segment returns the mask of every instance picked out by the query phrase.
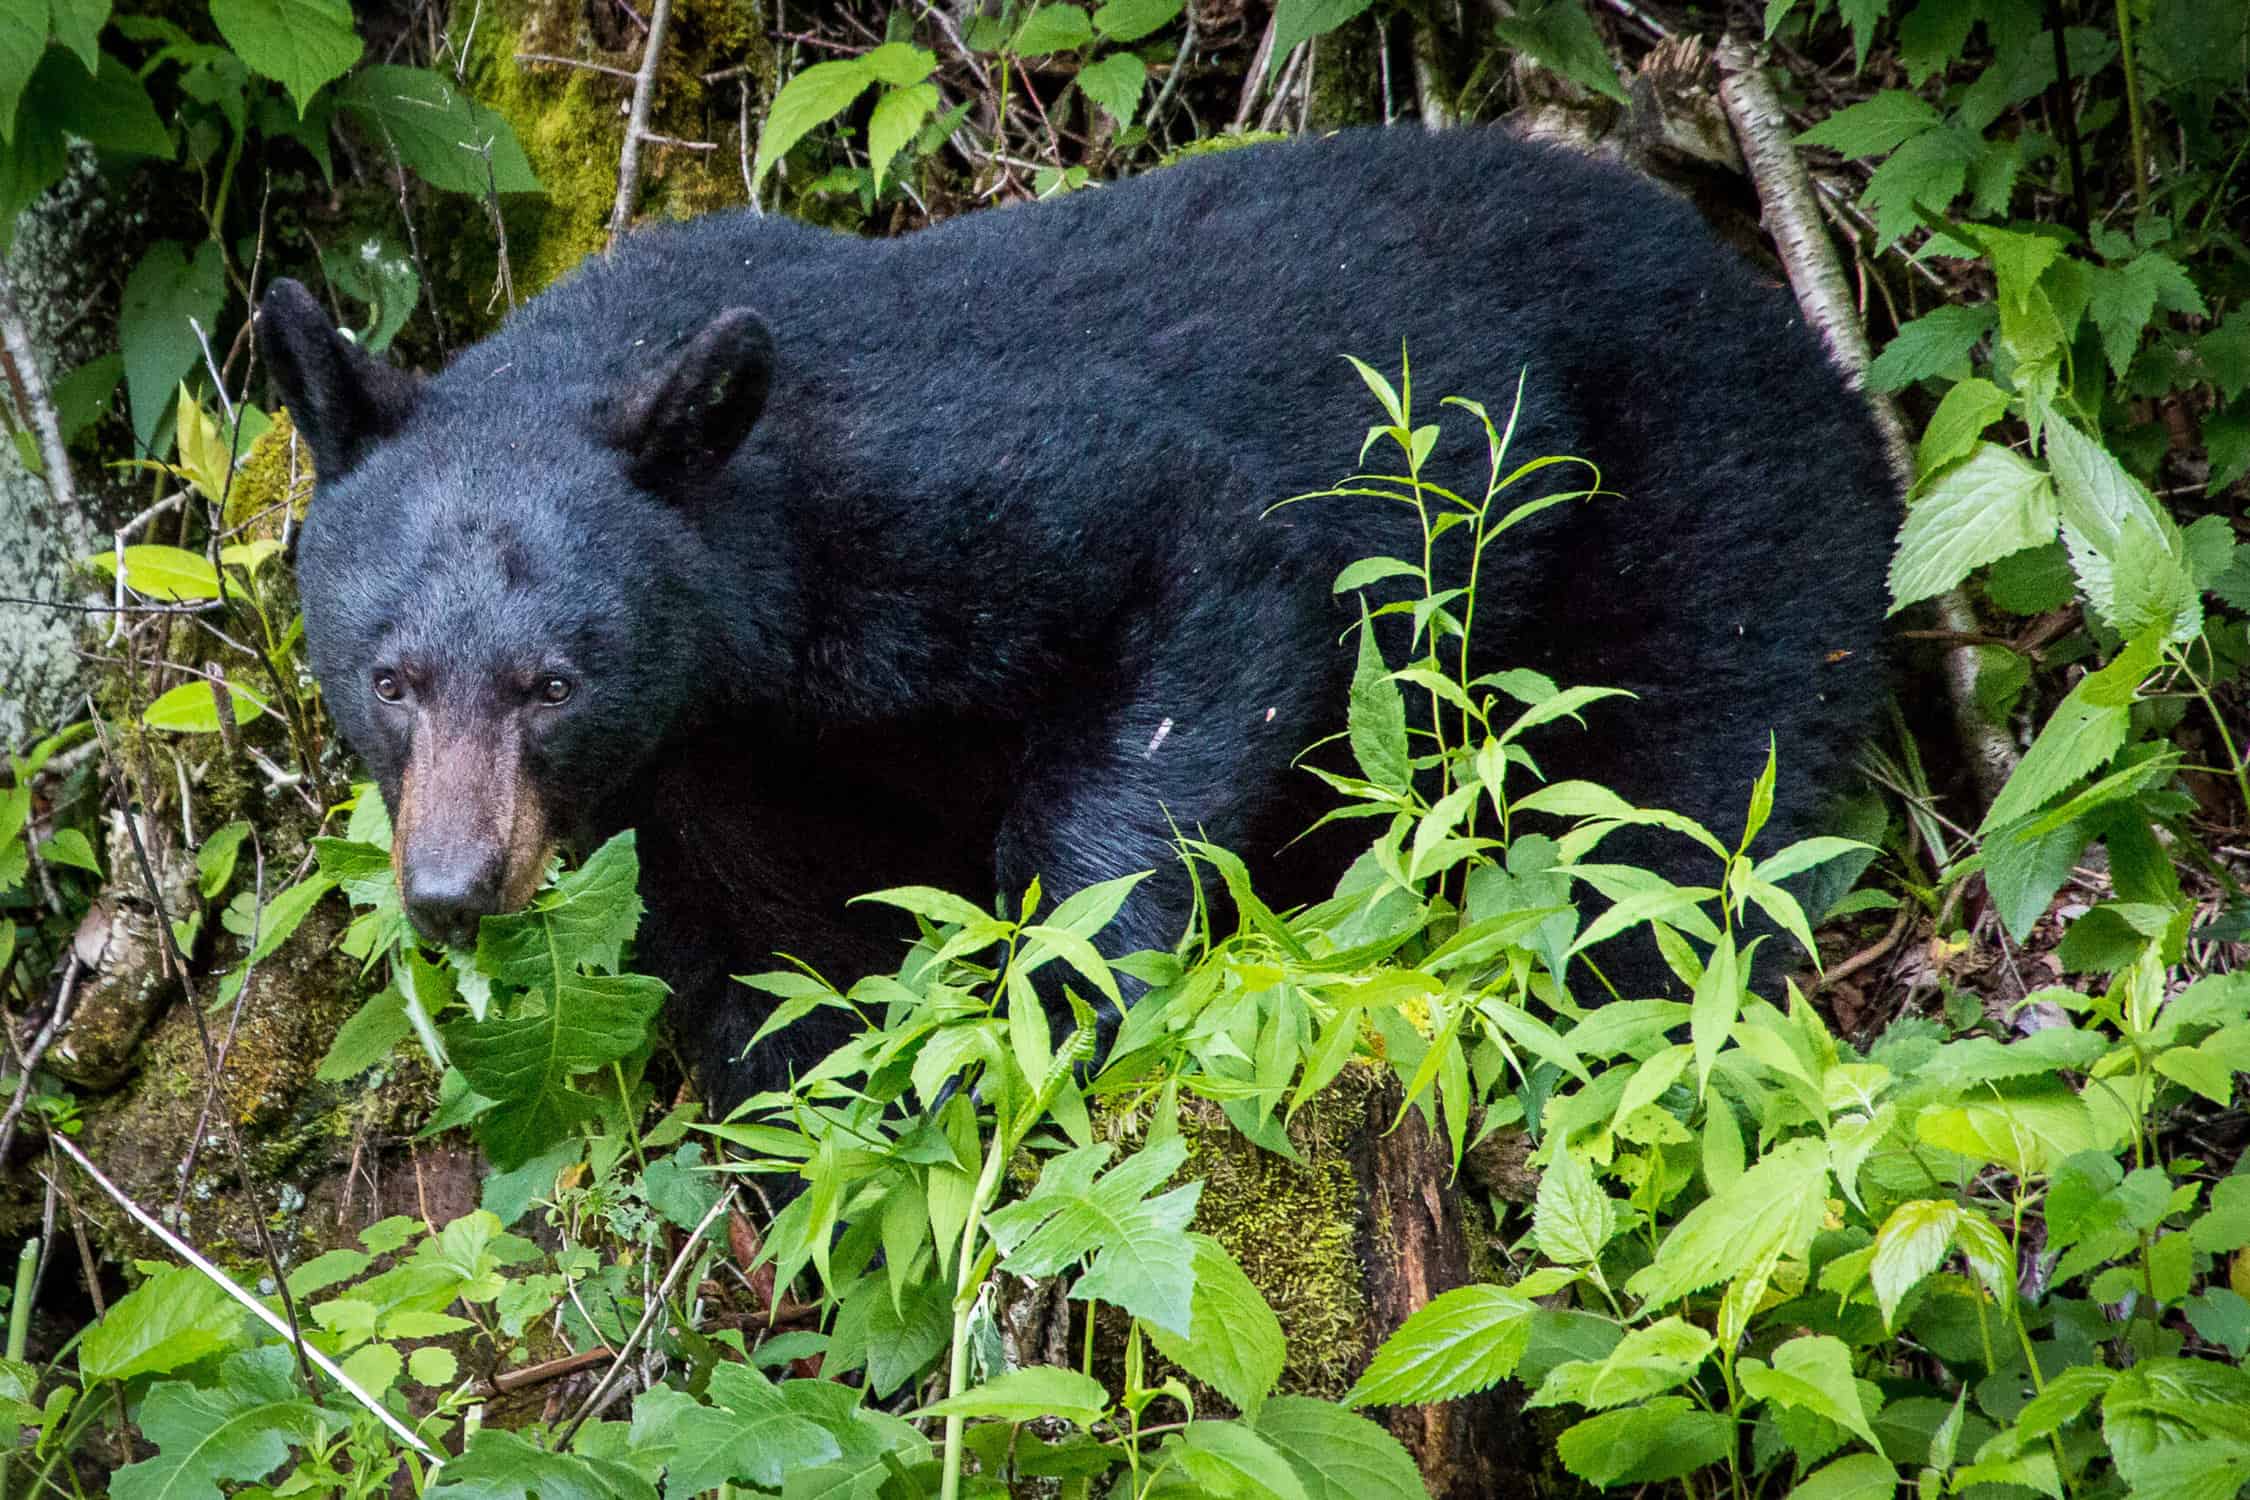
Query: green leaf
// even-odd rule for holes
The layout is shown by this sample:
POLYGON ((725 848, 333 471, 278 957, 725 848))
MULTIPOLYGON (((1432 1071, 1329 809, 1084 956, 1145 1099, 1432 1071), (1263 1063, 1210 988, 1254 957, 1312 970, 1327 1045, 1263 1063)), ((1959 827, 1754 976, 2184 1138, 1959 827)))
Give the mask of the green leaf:
POLYGON ((51 49, 42 60, 20 107, 24 124, 35 111, 44 124, 67 135, 78 137, 104 152, 169 159, 174 153, 173 141, 135 70, 108 53, 89 59, 83 72, 65 51, 51 49))
POLYGON ((1698 1410, 1683 1396, 1663 1396, 1642 1405, 1601 1414, 1565 1430, 1557 1441, 1557 1452, 1568 1471, 1598 1486, 1662 1483, 1724 1461, 1733 1446, 1734 1427, 1726 1415, 1698 1410))
POLYGON ((120 312, 120 335, 136 442, 144 451, 152 447, 159 424, 175 399, 179 381, 202 361, 195 324, 211 335, 226 298, 223 254, 218 243, 206 239, 192 249, 171 240, 152 243, 127 277, 120 312))
MULTIPOLYGON (((216 687, 206 679, 194 679, 167 690, 145 708, 141 719, 151 728, 183 733, 216 733, 221 728, 216 687)), ((238 682, 228 682, 229 705, 237 725, 271 711, 261 696, 238 682)))
POLYGON ((1472 1285, 1443 1292, 1405 1320, 1380 1347, 1369 1366, 1344 1399, 1348 1405, 1413 1404, 1454 1399, 1486 1389, 1511 1375, 1527 1346, 1536 1305, 1497 1285, 1472 1285))
POLYGON ((2250 1373, 2216 1361, 2150 1357, 2119 1373, 2104 1396, 2103 1431, 2119 1473, 2138 1495, 2152 1492, 2172 1496, 2232 1497, 2249 1471, 2239 1459, 2250 1458, 2250 1373), (2192 1456, 2192 1466, 2173 1467, 2170 1460, 2192 1456), (2233 1462, 2213 1443, 2223 1443, 2236 1452, 2233 1462), (2211 1471, 2200 1484, 2194 1477, 2195 1466, 2211 1471))
POLYGON ((1404 704, 1397 685, 1391 679, 1376 641, 1367 606, 1362 598, 1358 654, 1349 695, 1347 721, 1348 735, 1356 762, 1370 783, 1401 794, 1410 788, 1411 776, 1404 704))
POLYGON ((753 174, 754 181, 761 184, 770 168, 810 131, 842 114, 872 81, 872 73, 863 58, 830 60, 814 64, 788 79, 773 102, 760 135, 753 174))
POLYGON ((987 1383, 923 1408, 917 1415, 953 1415, 1021 1422, 1057 1415, 1085 1429, 1094 1426, 1108 1406, 1108 1396, 1099 1381, 1075 1371, 1046 1366, 1032 1366, 1003 1373, 987 1383))
POLYGON ((1542 1257, 1561 1265, 1592 1265, 1617 1231, 1615 1204, 1594 1178, 1587 1166, 1559 1142, 1553 1152, 1553 1159, 1541 1175, 1534 1205, 1534 1229, 1542 1257))
POLYGON ((1183 1337, 1157 1324, 1148 1325, 1151 1340, 1162 1353, 1192 1376, 1215 1389, 1237 1409, 1254 1416, 1281 1373, 1287 1353, 1283 1331, 1272 1310, 1232 1256, 1217 1240, 1196 1232, 1186 1237, 1191 1253, 1195 1283, 1191 1301, 1192 1337, 1183 1337))
POLYGON ((2199 594, 2187 563, 2185 544, 2176 524, 2108 451, 2069 422, 2058 419, 2046 425, 2048 456, 2060 505, 2064 533, 2081 586, 2095 610, 2119 632, 2131 638, 2156 628, 2168 643, 2189 639, 2201 629, 2199 594))
POLYGON ((346 73, 364 51, 346 0, 211 0, 211 16, 229 46, 253 71, 284 84, 302 116, 312 95, 325 85, 346 73))
POLYGON ((1274 12, 1274 39, 1268 62, 1268 78, 1276 72, 1298 45, 1340 27, 1366 10, 1372 0, 1278 0, 1274 12))
POLYGON ((879 97, 870 117, 868 136, 870 166, 877 190, 881 187, 885 171, 901 149, 915 138, 922 125, 935 111, 939 98, 937 85, 927 82, 918 82, 907 86, 889 89, 879 97))
POLYGON ((524 911, 484 921, 477 944, 477 968, 496 981, 527 986, 551 981, 557 974, 581 965, 613 971, 618 967, 623 947, 637 929, 643 907, 637 892, 639 871, 635 833, 628 830, 609 839, 582 866, 539 895, 524 911))
POLYGON ((2072 823, 2034 836, 2025 832, 2035 820, 2027 817, 2016 824, 1997 830, 1985 840, 1985 879, 2006 931, 2018 942, 2027 941, 2033 927, 2073 869, 2089 838, 2083 826, 2072 823))
POLYGON ((1075 79, 1078 87, 1114 119, 1121 128, 1131 126, 1145 87, 1147 72, 1146 65, 1136 56, 1128 52, 1117 52, 1082 68, 1075 79))
POLYGON ((2003 1165, 2020 1176, 2040 1175, 2061 1159, 2106 1143, 2097 1141, 2092 1117, 2079 1096, 2060 1084, 1970 1099, 1961 1105, 1926 1108, 1914 1122, 1920 1140, 1978 1161, 2003 1165))
POLYGON ((1644 1401, 1687 1382, 1715 1350, 1716 1342, 1709 1333, 1676 1317, 1669 1317, 1630 1332, 1600 1360, 1568 1360, 1551 1370, 1528 1405, 1538 1407, 1572 1404, 1598 1410, 1644 1401))
POLYGON ((1177 1138, 1146 1148, 1097 1178, 1096 1174, 1110 1156, 1110 1146, 1100 1143, 1068 1152, 1045 1163, 1037 1187, 1024 1199, 992 1213, 986 1222, 1008 1269, 1025 1276, 1049 1276, 1091 1254, 1093 1265, 1073 1286, 1073 1298, 1103 1300, 1184 1337, 1194 1335, 1192 1303, 1195 1275, 1192 1259, 1181 1254, 1183 1236, 1201 1191, 1201 1182, 1192 1182, 1152 1198, 1147 1195, 1164 1184, 1186 1160, 1186 1145, 1177 1138))
POLYGON ((1903 326, 1869 367, 1869 385, 1877 391, 1893 392, 1924 378, 1942 375, 1959 368, 1964 375, 1971 350, 1997 326, 1998 312, 1989 302, 1969 305, 1947 304, 1903 326))
POLYGON ((339 101, 373 133, 394 143, 402 160, 434 188, 481 197, 490 193, 540 192, 541 185, 506 119, 472 100, 440 72, 394 65, 371 65, 358 69, 338 91, 339 101), (484 149, 490 148, 489 172, 484 149))
POLYGON ((1860 201, 1876 216, 1878 237, 1886 247, 1922 226, 1921 210, 1943 214, 1967 186, 1968 169, 1984 151, 1984 142, 1977 133, 1959 126, 1941 126, 1910 137, 1882 161, 1871 177, 1860 201))
POLYGON ((449 1459, 422 1500, 573 1500, 656 1500, 655 1488, 629 1466, 612 1460, 571 1453, 556 1453, 540 1447, 519 1433, 487 1425, 472 1433, 460 1456, 449 1459))
POLYGON ((1308 1500, 1307 1493, 1287 1459, 1244 1423, 1218 1421, 1191 1421, 1166 1451, 1167 1460, 1193 1482, 1198 1496, 1241 1496, 1264 1500, 1308 1500))
POLYGON ((1810 1412, 1851 1431, 1881 1455, 1884 1450, 1869 1421, 1853 1371, 1851 1350, 1841 1341, 1829 1335, 1806 1335, 1788 1340, 1774 1349, 1770 1364, 1746 1359, 1739 1366, 1743 1390, 1774 1405, 1810 1412))
POLYGON ((1935 107, 1911 92, 1883 90, 1864 102, 1836 111, 1796 138, 1796 144, 1828 147, 1851 159, 1891 152, 1907 140, 1941 124, 1943 118, 1935 107))
POLYGON ((441 1028, 449 1058, 475 1092, 502 1106, 478 1118, 478 1136, 495 1166, 507 1171, 547 1149, 590 1113, 592 1101, 568 1088, 569 1079, 624 1057, 644 1042, 666 993, 662 982, 646 977, 566 974, 544 987, 544 1012, 480 1021, 461 1019, 441 1028))
POLYGON ((261 1480, 274 1472, 297 1446, 315 1443, 341 1421, 313 1403, 297 1380, 294 1362, 285 1346, 270 1345, 232 1355, 222 1367, 218 1381, 207 1390, 179 1380, 159 1383, 152 1388, 137 1412, 140 1435, 158 1448, 156 1457, 124 1466, 110 1477, 108 1493, 115 1500, 184 1500, 188 1497, 220 1496, 225 1482, 261 1480))
POLYGON ((99 863, 85 834, 76 828, 65 828, 59 830, 46 840, 41 849, 42 858, 51 865, 62 865, 82 869, 99 876, 101 871, 99 863))
POLYGON ((2132 693, 2155 664, 2152 645, 2131 643, 2110 665, 2076 683, 2050 717, 1994 802, 1978 832, 1984 836, 2030 815, 2086 775, 2105 765, 2124 744, 2130 727, 2132 693))
POLYGON ((18 4, 0 8, 0 145, 14 142, 18 104, 47 47, 46 5, 40 0, 28 5, 18 4))
POLYGON ((1826 1149, 1818 1139, 1800 1138, 1783 1143, 1752 1166, 1736 1182, 1690 1210, 1663 1241, 1653 1262, 1629 1279, 1626 1288, 1654 1309, 1712 1285, 1770 1256, 1802 1256, 1825 1214, 1829 1176, 1826 1149))
POLYGON ((99 34, 109 18, 112 6, 111 0, 52 0, 50 18, 55 40, 71 51, 90 73, 97 69, 99 55, 98 48, 99 34))
POLYGON ((835 1324, 831 1344, 832 1356, 824 1370, 832 1375, 856 1366, 863 1351, 869 1389, 881 1400, 921 1373, 951 1339, 951 1296, 944 1286, 930 1280, 909 1285, 895 1305, 887 1276, 871 1276, 863 1279, 846 1299, 835 1324))
POLYGON ((1791 1491, 1789 1500, 1888 1500, 1896 1493, 1900 1477, 1897 1469, 1889 1460, 1876 1454, 1854 1453, 1835 1460, 1810 1475, 1791 1491))
POLYGON ((1952 1253, 1954 1231, 1962 1216, 1960 1205, 1934 1199, 1916 1199, 1895 1207, 1874 1236, 1874 1259, 1867 1263, 1867 1275, 1874 1284, 1874 1299, 1883 1312, 1884 1327, 1897 1325, 1899 1303, 1952 1253))
POLYGON ((1169 24, 1183 9, 1183 0, 1109 0, 1094 11, 1092 21, 1095 30, 1111 43, 1125 44, 1136 42, 1169 24))
POLYGON ((1990 382, 1974 376, 1950 386, 1925 430, 1916 451, 1916 473, 1924 479, 1976 449, 1985 430, 2008 410, 2008 395, 1990 382))
POLYGON ((2192 279, 2179 263, 2161 251, 2148 250, 2120 268, 2091 268, 2092 290, 2087 312, 2101 333, 2103 348, 2113 375, 2121 380, 2159 305, 2200 318, 2209 316, 2207 308, 2192 279))
POLYGON ((1426 1500, 1427 1491, 1412 1459, 1396 1438, 1372 1421, 1331 1402, 1298 1396, 1280 1396, 1269 1399, 1250 1421, 1259 1435, 1288 1461, 1310 1500, 1426 1500))
POLYGON ((1617 78, 1616 67, 1601 40, 1581 0, 1546 0, 1540 4, 1518 6, 1514 17, 1496 20, 1495 31, 1504 43, 1527 54, 1543 66, 1588 89, 1624 104, 1629 100, 1617 78))
POLYGON ((1079 5, 1065 3, 1049 3, 1036 6, 1024 19, 1008 46, 1008 51, 1021 57, 1038 57, 1082 47, 1093 40, 1094 30, 1086 11, 1079 5))
MULTIPOLYGON (((176 547, 152 544, 137 544, 122 549, 127 587, 146 597, 171 602, 194 602, 219 598, 220 586, 217 574, 204 555, 176 547)), ((118 556, 113 550, 88 555, 86 565, 115 577, 118 556)))
POLYGON ((116 1302, 83 1335, 77 1353, 79 1371, 88 1384, 174 1370, 219 1353, 236 1342, 245 1314, 223 1289, 190 1267, 164 1267, 116 1302))
POLYGON ((730 1482, 746 1482, 777 1490, 791 1470, 832 1461, 843 1455, 835 1436, 794 1407, 771 1381, 748 1365, 725 1361, 712 1370, 708 1406, 675 1389, 657 1386, 635 1401, 629 1443, 633 1451, 664 1450, 666 1458, 666 1494, 695 1495, 730 1482))

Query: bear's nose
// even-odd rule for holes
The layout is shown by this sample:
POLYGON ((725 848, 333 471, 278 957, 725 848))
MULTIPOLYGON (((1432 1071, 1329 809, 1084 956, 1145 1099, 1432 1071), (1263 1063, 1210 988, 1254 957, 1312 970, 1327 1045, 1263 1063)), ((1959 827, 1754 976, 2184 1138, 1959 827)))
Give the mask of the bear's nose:
POLYGON ((502 868, 499 858, 466 854, 411 863, 407 869, 403 893, 406 912, 413 926, 426 940, 449 947, 468 948, 475 946, 480 918, 499 912, 502 868))

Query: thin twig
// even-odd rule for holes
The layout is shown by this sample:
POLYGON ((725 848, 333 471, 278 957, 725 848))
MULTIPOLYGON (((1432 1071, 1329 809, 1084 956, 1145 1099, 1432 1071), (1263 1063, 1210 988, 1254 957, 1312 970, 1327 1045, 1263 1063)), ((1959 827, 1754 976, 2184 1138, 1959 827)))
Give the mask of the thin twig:
POLYGON ((542 63, 571 67, 633 81, 638 79, 638 74, 634 71, 590 60, 543 53, 519 52, 513 55, 517 63, 542 63))
MULTIPOLYGON (((18 1058, 21 1074, 19 1084, 4 1115, 0 1117, 0 1163, 6 1162, 18 1120, 28 1099, 36 1067, 69 1017, 83 968, 74 943, 66 952, 65 971, 53 1009, 29 1048, 18 1058)), ((6 1038, 11 1052, 16 1046, 11 1031, 6 1038)))
MULTIPOLYGON (((567 1450, 577 1430, 602 1404, 623 1371, 634 1350, 664 1310, 668 1298, 685 1269, 697 1255, 706 1230, 735 1202, 736 1190, 731 1184, 700 1220, 667 1271, 654 1296, 647 1300, 642 1316, 615 1357, 608 1371, 556 1437, 556 1451, 567 1450)), ((669 0, 657 0, 657 12, 660 17, 669 0)))
POLYGON ((290 1343, 300 1359, 319 1369, 398 1437, 428 1460, 432 1474, 445 1462, 445 1456, 434 1449, 365 1390, 326 1355, 306 1343, 293 1325, 285 1321, 122 1191, 66 1137, 58 1133, 49 1135, 49 1143, 72 1161, 105 1194, 154 1237, 290 1343))
POLYGON ((609 227, 609 246, 613 248, 629 226, 638 187, 640 167, 640 146, 646 135, 665 32, 669 21, 670 0, 654 0, 648 26, 641 64, 635 80, 621 152, 617 191, 609 227))

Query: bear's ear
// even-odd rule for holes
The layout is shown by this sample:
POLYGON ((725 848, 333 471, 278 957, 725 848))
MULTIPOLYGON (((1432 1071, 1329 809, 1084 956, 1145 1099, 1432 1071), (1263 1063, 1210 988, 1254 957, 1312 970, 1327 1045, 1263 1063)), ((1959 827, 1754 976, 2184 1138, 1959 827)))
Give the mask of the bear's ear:
POLYGON ((278 279, 262 298, 256 329, 259 350, 278 385, 292 421, 311 447, 317 478, 331 481, 353 468, 376 443, 398 431, 416 404, 419 386, 414 377, 375 360, 336 330, 308 290, 294 280, 278 279))
POLYGON ((761 415, 768 394, 774 360, 774 342, 768 325, 752 310, 738 307, 724 310, 699 330, 668 366, 621 393, 606 413, 608 437, 630 457, 635 481, 660 493, 681 477, 710 473, 732 455, 761 415))

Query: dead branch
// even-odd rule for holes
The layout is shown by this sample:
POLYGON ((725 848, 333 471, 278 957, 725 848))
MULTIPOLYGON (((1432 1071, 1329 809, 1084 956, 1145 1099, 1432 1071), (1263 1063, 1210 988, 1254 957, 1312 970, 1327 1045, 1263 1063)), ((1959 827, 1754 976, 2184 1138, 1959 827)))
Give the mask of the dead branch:
POLYGON ((613 248, 629 226, 638 186, 641 146, 648 137, 648 123, 655 87, 655 79, 669 18, 670 0, 653 0, 641 64, 635 79, 621 154, 617 192, 609 228, 609 244, 613 248))

